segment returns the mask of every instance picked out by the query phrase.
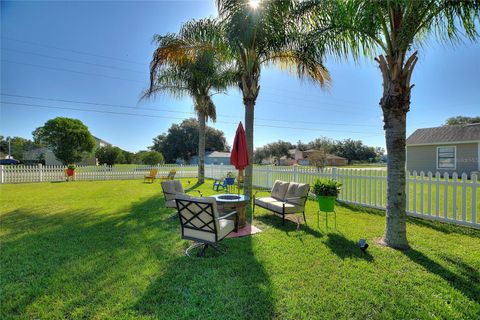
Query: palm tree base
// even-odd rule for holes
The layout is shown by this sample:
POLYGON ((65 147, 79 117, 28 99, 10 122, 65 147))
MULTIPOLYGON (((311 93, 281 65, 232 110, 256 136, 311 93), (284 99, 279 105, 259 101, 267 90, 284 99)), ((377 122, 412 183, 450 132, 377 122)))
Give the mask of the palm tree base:
POLYGON ((376 242, 380 245, 394 249, 402 251, 405 251, 410 249, 410 246, 407 244, 399 244, 390 242, 384 237, 381 238, 376 242))

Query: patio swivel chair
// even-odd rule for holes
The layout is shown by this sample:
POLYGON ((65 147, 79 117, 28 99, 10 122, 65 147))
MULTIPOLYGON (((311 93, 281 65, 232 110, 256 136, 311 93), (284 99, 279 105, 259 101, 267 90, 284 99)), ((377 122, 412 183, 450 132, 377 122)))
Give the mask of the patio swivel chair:
MULTIPOLYGON (((177 208, 176 204, 175 199, 177 196, 186 195, 186 193, 180 181, 181 180, 164 180, 166 181, 161 181, 161 185, 165 200, 165 206, 168 208, 177 208)), ((202 196, 202 193, 198 190, 193 190, 197 192, 202 196)))
POLYGON ((196 256, 203 257, 205 252, 209 247, 222 254, 226 253, 226 249, 222 248, 219 243, 224 238, 233 231, 237 231, 238 225, 238 215, 236 211, 233 211, 220 217, 217 208, 216 198, 210 197, 203 198, 195 197, 191 197, 187 195, 182 195, 175 198, 180 220, 182 235, 182 239, 193 240, 194 244, 184 251, 186 256, 190 256, 191 250, 199 250, 196 256))

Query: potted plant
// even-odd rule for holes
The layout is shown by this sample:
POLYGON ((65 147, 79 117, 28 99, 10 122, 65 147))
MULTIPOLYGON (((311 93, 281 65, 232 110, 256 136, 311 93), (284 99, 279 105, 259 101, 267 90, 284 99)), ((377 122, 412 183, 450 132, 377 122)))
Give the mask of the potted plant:
POLYGON ((76 166, 73 164, 71 164, 67 166, 66 172, 68 177, 73 177, 75 173, 76 166))
POLYGON ((330 212, 334 211, 335 201, 341 189, 341 183, 333 179, 317 179, 314 184, 313 189, 313 193, 317 196, 318 204, 319 202, 319 207, 321 211, 330 212))

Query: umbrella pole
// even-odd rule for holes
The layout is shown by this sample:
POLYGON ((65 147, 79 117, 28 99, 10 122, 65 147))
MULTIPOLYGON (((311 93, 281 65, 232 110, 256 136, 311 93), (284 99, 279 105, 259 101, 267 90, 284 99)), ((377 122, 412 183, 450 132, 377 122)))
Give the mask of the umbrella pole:
POLYGON ((243 175, 243 170, 239 170, 239 176, 237 180, 237 191, 239 196, 240 194, 240 189, 241 181, 242 183, 244 178, 243 175))

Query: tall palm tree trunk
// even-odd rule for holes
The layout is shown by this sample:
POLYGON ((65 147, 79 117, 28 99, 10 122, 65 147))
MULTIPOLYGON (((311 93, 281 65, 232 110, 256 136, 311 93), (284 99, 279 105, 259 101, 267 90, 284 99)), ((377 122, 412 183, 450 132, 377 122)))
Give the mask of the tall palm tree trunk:
POLYGON ((245 171, 244 192, 245 196, 252 197, 253 179, 253 157, 254 147, 253 143, 254 131, 254 114, 255 98, 244 98, 245 112, 245 128, 247 144, 248 155, 249 163, 245 171))
POLYGON ((199 129, 198 152, 199 165, 198 166, 198 183, 204 183, 205 175, 205 146, 206 136, 205 138, 206 132, 206 118, 204 113, 202 112, 198 112, 199 129))
POLYGON ((390 247, 401 249, 406 249, 409 247, 406 234, 406 185, 405 164, 406 154, 405 150, 406 142, 406 116, 410 106, 410 98, 411 90, 410 81, 412 72, 417 60, 416 53, 411 56, 404 65, 402 60, 403 54, 399 53, 393 57, 389 56, 385 57, 381 56, 375 60, 379 63, 383 78, 383 96, 380 101, 380 105, 383 111, 386 140, 386 145, 388 157, 387 164, 387 200, 386 223, 385 233, 383 237, 383 242, 390 247))

